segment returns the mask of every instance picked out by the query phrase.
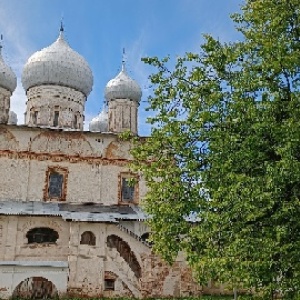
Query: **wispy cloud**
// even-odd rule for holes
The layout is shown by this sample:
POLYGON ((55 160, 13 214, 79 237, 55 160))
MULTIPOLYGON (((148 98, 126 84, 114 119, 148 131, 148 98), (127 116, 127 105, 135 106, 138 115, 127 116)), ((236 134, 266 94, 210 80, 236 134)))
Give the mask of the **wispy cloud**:
MULTIPOLYGON (((11 109, 17 114, 18 118, 18 124, 24 124, 24 114, 26 106, 26 95, 21 83, 21 76, 23 67, 28 57, 33 51, 33 46, 27 38, 26 22, 22 18, 18 13, 18 17, 12 14, 13 6, 12 8, 7 2, 5 6, 1 6, 0 11, 0 30, 4 37, 4 44, 3 55, 6 62, 12 69, 15 73, 17 77, 17 87, 11 99, 11 109)), ((21 12, 18 10, 19 14, 21 12)))
POLYGON ((147 104, 147 100, 151 92, 150 87, 149 79, 150 71, 150 67, 140 60, 144 57, 147 57, 147 54, 145 50, 150 42, 153 40, 150 26, 149 26, 145 25, 140 31, 140 33, 136 40, 129 46, 127 51, 128 59, 128 63, 129 75, 138 82, 142 90, 142 100, 139 107, 139 116, 138 120, 139 134, 142 135, 149 135, 151 129, 149 124, 146 124, 146 120, 150 114, 144 109, 148 106, 147 104))

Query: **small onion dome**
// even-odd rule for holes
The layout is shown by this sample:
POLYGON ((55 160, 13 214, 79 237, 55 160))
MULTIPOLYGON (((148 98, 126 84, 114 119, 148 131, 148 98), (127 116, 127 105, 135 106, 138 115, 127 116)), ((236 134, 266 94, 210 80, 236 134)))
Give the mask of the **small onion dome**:
POLYGON ((97 117, 93 118, 89 124, 89 130, 93 132, 107 132, 108 130, 108 112, 104 110, 102 110, 100 114, 97 117))
POLYGON ((114 78, 109 81, 106 86, 105 91, 105 97, 107 101, 113 100, 116 99, 128 99, 133 100, 137 102, 140 102, 142 94, 141 88, 140 87, 137 82, 130 78, 126 72, 124 64, 123 63, 121 72, 114 78))
POLYGON ((9 115, 8 124, 11 125, 16 125, 18 121, 17 114, 15 112, 11 111, 9 111, 9 115))
POLYGON ((2 48, 1 43, 0 45, 0 87, 4 88, 4 89, 8 90, 12 93, 16 88, 17 84, 17 80, 16 76, 12 70, 9 66, 5 64, 4 60, 3 60, 1 52, 2 48))
POLYGON ((26 91, 32 87, 46 84, 69 87, 81 92, 87 96, 88 96, 92 89, 93 83, 93 77, 91 69, 84 58, 70 47, 63 37, 63 29, 61 29, 58 39, 51 45, 33 54, 28 60, 23 70, 22 81, 23 86, 26 91))

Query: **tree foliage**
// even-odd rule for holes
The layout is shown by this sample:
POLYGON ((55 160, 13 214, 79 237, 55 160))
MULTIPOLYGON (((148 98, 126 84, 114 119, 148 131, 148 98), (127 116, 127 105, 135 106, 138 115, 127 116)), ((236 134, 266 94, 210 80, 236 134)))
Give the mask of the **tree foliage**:
POLYGON ((136 160, 134 168, 144 173, 149 189, 143 204, 151 217, 149 221, 153 232, 154 248, 168 261, 173 261, 179 251, 184 251, 201 284, 213 279, 237 287, 250 287, 272 298, 274 291, 280 292, 288 299, 296 299, 300 286, 300 117, 300 0, 248 0, 242 5, 241 13, 231 16, 243 37, 242 41, 231 43, 222 43, 210 36, 206 36, 199 53, 189 53, 177 59, 175 67, 170 68, 169 59, 145 58, 145 62, 155 67, 157 71, 149 77, 154 87, 153 95, 149 97, 149 110, 156 114, 147 121, 153 125, 151 137, 136 146, 132 153, 136 160))

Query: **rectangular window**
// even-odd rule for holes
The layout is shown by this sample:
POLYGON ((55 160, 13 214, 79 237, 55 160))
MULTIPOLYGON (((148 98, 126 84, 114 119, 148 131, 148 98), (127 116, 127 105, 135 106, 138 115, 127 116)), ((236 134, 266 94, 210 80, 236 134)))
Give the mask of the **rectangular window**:
POLYGON ((113 279, 105 279, 104 282, 104 290, 107 291, 111 290, 114 291, 115 289, 115 280, 113 279))
POLYGON ((76 114, 74 117, 74 128, 77 129, 78 127, 78 123, 77 125, 78 121, 78 118, 76 114))
POLYGON ((46 180, 44 192, 44 200, 46 201, 48 200, 65 201, 66 199, 67 181, 68 171, 66 168, 56 167, 49 167, 46 173, 46 180))
POLYGON ((37 119, 38 113, 39 112, 35 111, 33 113, 33 118, 32 122, 35 126, 37 123, 37 119))
POLYGON ((134 200, 134 196, 135 186, 130 183, 128 178, 122 178, 122 201, 127 202, 132 202, 134 200))
POLYGON ((59 112, 57 111, 55 111, 54 114, 53 126, 56 127, 58 126, 59 114, 59 112))
POLYGON ((131 203, 136 204, 138 203, 138 183, 137 181, 138 177, 134 174, 130 172, 123 172, 119 174, 119 204, 127 204, 131 203))
POLYGON ((48 193, 49 197, 54 198, 61 198, 62 194, 63 180, 63 175, 56 172, 51 172, 49 176, 49 184, 48 193))

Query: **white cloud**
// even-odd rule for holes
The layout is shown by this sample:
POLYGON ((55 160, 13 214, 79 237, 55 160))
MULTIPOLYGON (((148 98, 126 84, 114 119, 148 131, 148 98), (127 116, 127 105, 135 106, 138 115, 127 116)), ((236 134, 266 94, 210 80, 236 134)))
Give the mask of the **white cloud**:
POLYGON ((24 115, 26 108, 26 96, 22 86, 20 82, 18 82, 18 85, 16 89, 11 98, 11 110, 15 112, 17 114, 18 120, 18 124, 24 124, 24 115))
POLYGON ((24 116, 26 105, 26 96, 21 83, 21 76, 23 67, 26 61, 29 56, 33 51, 32 45, 27 38, 26 24, 21 16, 16 17, 15 15, 12 15, 13 7, 6 3, 5 8, 0 8, 0 26, 4 39, 3 43, 4 45, 3 52, 3 56, 5 61, 13 70, 17 77, 17 87, 13 94, 11 98, 11 109, 17 114, 18 118, 18 124, 24 124, 24 116))

